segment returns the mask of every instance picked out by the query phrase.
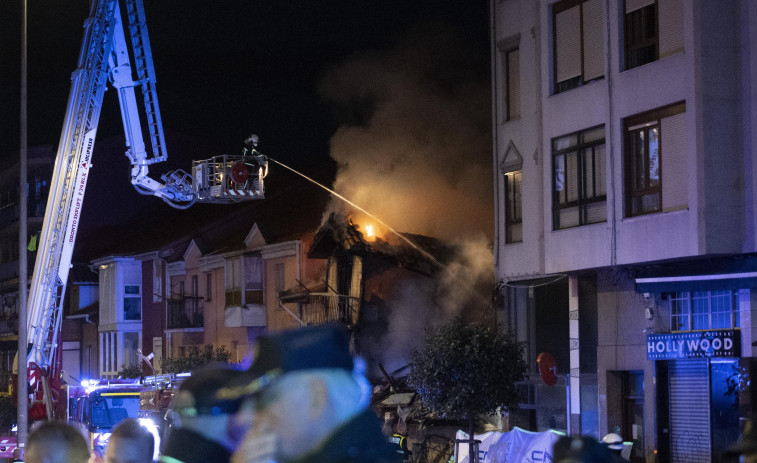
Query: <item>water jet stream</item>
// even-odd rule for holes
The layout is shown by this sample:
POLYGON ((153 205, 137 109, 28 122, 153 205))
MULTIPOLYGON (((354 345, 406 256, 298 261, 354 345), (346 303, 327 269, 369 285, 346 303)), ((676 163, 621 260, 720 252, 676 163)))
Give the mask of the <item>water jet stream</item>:
POLYGON ((394 234, 437 265, 449 275, 457 280, 458 284, 462 285, 467 292, 475 296, 487 306, 491 304, 480 294, 467 284, 463 284, 453 273, 448 266, 444 265, 429 253, 418 246, 405 236, 397 231, 380 219, 352 201, 342 195, 300 172, 274 159, 267 157, 267 159, 302 177, 327 191, 331 194, 349 204, 373 219, 380 224, 385 227, 394 234))
POLYGON ((386 228, 426 257, 434 262, 441 268, 446 268, 436 258, 426 251, 421 248, 410 240, 405 236, 397 231, 377 217, 355 203, 333 190, 300 172, 272 158, 268 157, 269 160, 283 167, 313 183, 367 215, 386 228))

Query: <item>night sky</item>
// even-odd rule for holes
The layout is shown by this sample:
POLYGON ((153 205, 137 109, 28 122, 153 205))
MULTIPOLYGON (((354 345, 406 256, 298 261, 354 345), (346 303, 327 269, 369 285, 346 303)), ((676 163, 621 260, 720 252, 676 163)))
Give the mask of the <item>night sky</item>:
MULTIPOLYGON (((397 148, 397 155, 378 150, 365 157, 355 153, 354 166, 386 159, 384 177, 391 177, 392 172, 436 165, 453 165, 456 171, 481 173, 477 179, 461 179, 455 171, 418 174, 451 182, 449 189, 471 190, 466 185, 491 184, 490 109, 489 4, 487 0, 432 1, 428 0, 337 0, 305 1, 254 0, 144 0, 157 78, 157 89, 165 131, 170 134, 168 150, 172 163, 188 170, 196 150, 172 151, 171 139, 198 140, 197 146, 210 146, 207 157, 225 152, 237 154, 249 133, 260 135, 262 152, 294 167, 322 164, 330 155, 347 168, 354 153, 370 148, 397 134, 397 127, 411 127, 411 135, 401 134, 388 144, 397 148), (432 114, 442 114, 437 121, 420 111, 413 115, 394 101, 410 101, 432 114), (404 152, 406 148, 418 153, 416 162, 404 167, 403 160, 415 157, 404 152), (411 145, 437 148, 415 150, 411 145), (446 117, 438 107, 454 113, 446 117)), ((58 143, 73 69, 81 46, 82 24, 90 9, 86 0, 29 0, 29 145, 58 143)), ((18 145, 20 26, 22 0, 0 1, 0 161, 5 163, 18 145)), ((116 146, 123 135, 115 93, 111 88, 106 94, 96 143, 116 146)), ((84 211, 86 220, 87 202, 115 201, 106 197, 128 182, 128 164, 121 154, 119 160, 93 159, 92 183, 103 163, 118 165, 124 172, 105 182, 117 184, 112 191, 93 193, 90 185, 84 211)), ((492 201, 490 188, 472 193, 467 205, 483 201, 485 210, 492 201)), ((405 232, 439 231, 408 223, 405 232)), ((480 227, 489 230, 493 217, 485 217, 480 227)), ((397 182, 413 182, 413 178, 402 177, 397 182)))
MULTIPOLYGON (((423 28, 436 19, 471 43, 485 60, 488 56, 488 0, 429 1, 365 0, 283 1, 271 0, 217 0, 209 3, 191 0, 144 0, 157 77, 157 85, 164 125, 170 130, 211 138, 227 149, 236 151, 249 133, 258 133, 266 149, 284 159, 327 155, 327 142, 340 122, 340 115, 317 92, 319 80, 327 71, 352 56, 392 47, 414 28, 423 28)), ((89 11, 87 0, 29 0, 29 144, 57 143, 73 72, 81 43, 82 24, 89 11)), ((0 89, 2 117, 0 152, 18 147, 18 112, 21 0, 6 0, 0 6, 0 89)), ((114 91, 107 92, 97 138, 122 134, 114 91)))

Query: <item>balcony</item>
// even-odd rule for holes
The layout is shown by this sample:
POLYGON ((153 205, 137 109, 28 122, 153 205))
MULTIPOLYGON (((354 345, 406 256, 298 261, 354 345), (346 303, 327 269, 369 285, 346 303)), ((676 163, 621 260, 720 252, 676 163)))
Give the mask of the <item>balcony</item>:
MULTIPOLYGON (((357 321, 359 302, 359 298, 350 296, 331 293, 310 293, 306 300, 302 301, 301 318, 306 325, 314 325, 335 322, 341 323, 347 325, 354 325, 357 321)), ((286 302, 286 298, 281 298, 281 302, 286 302)))
POLYGON ((166 301, 167 305, 167 329, 203 328, 204 324, 203 309, 203 300, 200 298, 194 298, 188 297, 181 299, 170 299, 166 301))

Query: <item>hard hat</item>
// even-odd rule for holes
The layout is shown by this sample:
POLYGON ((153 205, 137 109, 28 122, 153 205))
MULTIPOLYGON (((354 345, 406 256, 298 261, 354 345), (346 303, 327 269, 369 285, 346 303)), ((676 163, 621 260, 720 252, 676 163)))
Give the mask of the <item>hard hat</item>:
POLYGON ((606 445, 609 449, 616 450, 623 450, 623 441, 621 436, 615 433, 609 433, 602 438, 602 443, 606 445))

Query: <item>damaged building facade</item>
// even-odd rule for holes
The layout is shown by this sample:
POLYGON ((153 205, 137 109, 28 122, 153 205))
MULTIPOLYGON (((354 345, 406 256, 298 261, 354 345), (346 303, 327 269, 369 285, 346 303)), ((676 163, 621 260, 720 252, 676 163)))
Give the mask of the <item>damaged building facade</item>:
POLYGON ((311 288, 293 288, 281 297, 281 301, 303 316, 303 324, 314 324, 335 322, 344 324, 352 328, 355 352, 367 361, 367 375, 376 382, 383 382, 388 375, 406 376, 411 350, 419 345, 425 329, 443 317, 424 297, 431 293, 442 262, 447 262, 452 252, 450 248, 434 238, 418 235, 404 235, 409 241, 390 236, 368 238, 356 224, 333 212, 318 231, 308 252, 308 259, 326 261, 326 271, 321 282, 311 288))
POLYGON ((632 461, 714 461, 739 436, 741 420, 750 416, 755 403, 747 380, 754 372, 757 295, 757 199, 755 192, 757 117, 757 62, 753 45, 757 42, 757 5, 749 1, 708 2, 673 0, 494 0, 492 4, 494 159, 497 208, 495 262, 499 288, 498 317, 528 345, 527 357, 533 377, 522 385, 525 400, 513 423, 534 431, 549 428, 599 437, 614 431, 633 444, 632 461), (547 386, 538 367, 557 372, 557 382, 547 386))

